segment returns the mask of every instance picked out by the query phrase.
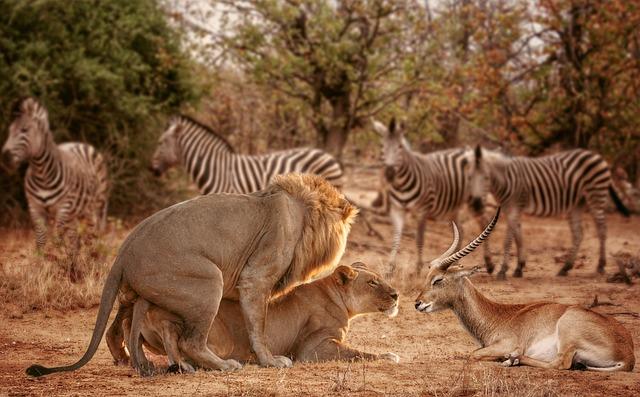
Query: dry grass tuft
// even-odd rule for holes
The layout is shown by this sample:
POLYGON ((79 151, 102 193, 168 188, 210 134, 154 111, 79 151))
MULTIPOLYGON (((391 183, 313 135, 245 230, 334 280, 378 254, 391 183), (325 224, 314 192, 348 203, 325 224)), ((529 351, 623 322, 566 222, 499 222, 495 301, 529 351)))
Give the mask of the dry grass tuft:
POLYGON ((113 233, 81 249, 73 259, 65 249, 46 247, 44 256, 35 252, 33 233, 6 233, 0 249, 4 256, 0 259, 0 300, 6 303, 13 317, 32 310, 52 309, 63 310, 92 307, 98 304, 101 296, 103 284, 112 262, 114 249, 114 238, 113 233))
POLYGON ((452 376, 450 385, 443 389, 437 386, 426 387, 425 395, 443 397, 459 397, 463 396, 486 397, 506 396, 539 397, 554 397, 571 394, 564 390, 558 381, 553 379, 541 380, 531 378, 528 373, 518 371, 512 368, 480 368, 476 366, 476 370, 472 370, 467 362, 461 371, 452 376))

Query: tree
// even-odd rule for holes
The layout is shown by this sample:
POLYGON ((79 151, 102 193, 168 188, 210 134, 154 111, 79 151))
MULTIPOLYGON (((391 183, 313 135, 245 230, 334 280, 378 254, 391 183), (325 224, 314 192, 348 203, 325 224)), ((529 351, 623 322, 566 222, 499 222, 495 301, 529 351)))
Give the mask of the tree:
MULTIPOLYGON (((4 141, 11 118, 10 107, 20 97, 30 95, 38 97, 48 108, 53 132, 57 141, 80 140, 93 144, 108 156, 113 187, 109 206, 121 214, 129 213, 134 209, 155 204, 165 195, 158 194, 161 185, 150 178, 146 170, 153 145, 160 129, 156 120, 159 115, 177 110, 184 103, 194 102, 200 95, 193 78, 194 67, 180 48, 179 35, 167 25, 163 11, 151 0, 118 0, 106 2, 97 0, 75 1, 46 0, 38 1, 0 0, 0 76, 0 140, 4 141)), ((18 178, 1 175, 0 181, 2 215, 10 215, 18 203, 23 207, 22 184, 18 178)))
POLYGON ((237 18, 230 19, 227 24, 231 33, 222 40, 233 62, 257 82, 271 87, 303 105, 305 112, 317 134, 319 146, 340 157, 349 135, 354 128, 413 88, 416 79, 404 75, 405 63, 408 59, 407 37, 411 34, 408 22, 419 18, 420 7, 412 1, 373 0, 369 1, 343 1, 336 3, 327 0, 281 1, 247 1, 228 1, 228 6, 237 11, 237 18))

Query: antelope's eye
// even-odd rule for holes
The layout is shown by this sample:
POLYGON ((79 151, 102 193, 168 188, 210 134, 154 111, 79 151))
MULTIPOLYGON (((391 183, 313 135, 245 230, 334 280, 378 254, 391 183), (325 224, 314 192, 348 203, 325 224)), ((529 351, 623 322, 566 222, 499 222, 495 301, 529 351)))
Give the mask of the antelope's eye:
POLYGON ((437 278, 435 278, 432 282, 432 286, 434 286, 440 284, 443 280, 443 278, 441 277, 437 278))
POLYGON ((21 127, 20 131, 21 133, 25 133, 28 132, 28 128, 26 127, 21 127))
POLYGON ((379 282, 376 280, 370 280, 368 283, 370 286, 375 287, 379 286, 379 282))

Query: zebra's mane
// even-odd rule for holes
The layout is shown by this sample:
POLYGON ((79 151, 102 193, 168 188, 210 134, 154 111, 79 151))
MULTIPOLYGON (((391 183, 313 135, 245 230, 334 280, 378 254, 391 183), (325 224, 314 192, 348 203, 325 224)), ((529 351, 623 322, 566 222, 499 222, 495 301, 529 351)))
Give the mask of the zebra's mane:
POLYGON ((199 121, 189 116, 180 114, 179 118, 200 128, 211 134, 217 138, 222 141, 225 146, 230 152, 235 153, 235 149, 233 147, 226 138, 216 132, 210 127, 199 121))
POLYGON ((508 161, 514 158, 511 154, 506 153, 499 149, 494 149, 482 148, 482 155, 483 159, 494 163, 499 162, 497 163, 508 161))
POLYGON ((13 103, 11 110, 11 115, 15 117, 17 117, 23 114, 23 104, 28 100, 32 100, 36 105, 36 106, 40 107, 42 106, 39 101, 34 98, 30 96, 23 96, 19 98, 13 103))

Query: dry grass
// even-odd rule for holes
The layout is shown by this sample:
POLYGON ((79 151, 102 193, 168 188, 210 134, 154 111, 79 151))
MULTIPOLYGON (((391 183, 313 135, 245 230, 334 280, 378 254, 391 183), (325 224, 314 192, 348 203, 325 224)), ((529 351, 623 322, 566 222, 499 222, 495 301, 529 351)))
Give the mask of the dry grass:
POLYGON ((11 315, 18 316, 30 310, 52 309, 63 310, 92 307, 98 304, 101 296, 103 283, 110 268, 115 250, 115 232, 108 233, 98 242, 85 245, 76 256, 72 256, 64 246, 47 245, 44 255, 35 252, 33 232, 26 230, 17 233, 3 233, 1 249, 4 255, 0 260, 0 300, 6 303, 11 315))

